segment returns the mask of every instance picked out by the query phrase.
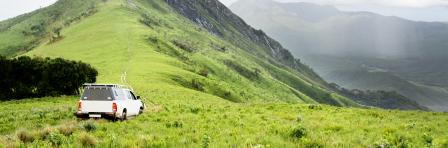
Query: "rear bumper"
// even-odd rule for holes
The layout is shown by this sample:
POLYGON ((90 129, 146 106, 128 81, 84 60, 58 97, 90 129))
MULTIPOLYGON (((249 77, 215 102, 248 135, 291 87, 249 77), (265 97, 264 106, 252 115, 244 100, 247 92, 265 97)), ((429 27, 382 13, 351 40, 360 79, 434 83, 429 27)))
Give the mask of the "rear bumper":
POLYGON ((117 113, 111 112, 105 112, 101 113, 93 112, 86 113, 80 112, 75 112, 74 115, 78 118, 90 118, 89 116, 90 114, 101 115, 101 118, 109 118, 113 119, 117 117, 118 117, 117 113))

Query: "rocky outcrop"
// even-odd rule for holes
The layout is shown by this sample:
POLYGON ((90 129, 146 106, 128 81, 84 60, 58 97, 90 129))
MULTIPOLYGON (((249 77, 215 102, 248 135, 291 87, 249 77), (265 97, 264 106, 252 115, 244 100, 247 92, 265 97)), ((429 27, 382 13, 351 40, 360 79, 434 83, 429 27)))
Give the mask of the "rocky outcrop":
MULTIPOLYGON (((254 29, 243 21, 242 19, 233 13, 224 5, 217 0, 165 0, 167 4, 174 8, 177 12, 210 32, 231 42, 243 49, 250 51, 254 50, 249 46, 244 46, 247 44, 238 41, 236 35, 242 35, 243 38, 247 38, 252 42, 266 49, 266 53, 280 63, 293 69, 300 71, 309 71, 308 67, 300 63, 300 60, 294 58, 294 56, 278 42, 266 35, 263 31, 254 29)), ((311 74, 318 77, 313 71, 311 74)))

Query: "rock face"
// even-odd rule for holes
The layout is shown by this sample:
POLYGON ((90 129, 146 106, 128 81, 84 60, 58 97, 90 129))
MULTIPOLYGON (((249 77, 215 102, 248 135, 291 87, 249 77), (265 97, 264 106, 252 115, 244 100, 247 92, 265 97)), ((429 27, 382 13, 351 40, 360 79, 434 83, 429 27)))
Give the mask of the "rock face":
POLYGON ((243 21, 242 19, 233 13, 224 5, 217 0, 166 0, 166 3, 173 7, 177 12, 206 29, 210 32, 233 43, 241 48, 250 51, 256 50, 246 42, 235 40, 235 36, 239 35, 250 40, 250 42, 263 47, 266 54, 273 58, 278 62, 293 69, 300 71, 320 80, 319 76, 312 71, 308 66, 304 65, 297 59, 286 49, 282 47, 280 43, 267 36, 263 31, 254 29, 243 21))

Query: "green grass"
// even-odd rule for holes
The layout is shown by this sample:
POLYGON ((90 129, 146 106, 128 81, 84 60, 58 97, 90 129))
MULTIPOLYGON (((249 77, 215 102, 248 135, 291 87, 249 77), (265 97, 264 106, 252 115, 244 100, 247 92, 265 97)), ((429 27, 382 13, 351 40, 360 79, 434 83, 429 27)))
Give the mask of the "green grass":
POLYGON ((398 145, 402 142, 417 147, 425 146, 425 139, 440 148, 447 144, 448 115, 444 113, 437 113, 413 111, 390 111, 374 109, 341 108, 317 104, 315 96, 329 95, 327 99, 333 98, 338 106, 360 106, 344 98, 319 87, 319 83, 313 82, 299 73, 272 64, 266 59, 261 59, 199 28, 173 11, 161 0, 148 2, 134 1, 139 8, 120 0, 111 0, 97 5, 98 12, 62 30, 63 40, 50 44, 44 44, 25 54, 32 56, 59 57, 91 63, 99 72, 98 83, 126 83, 132 86, 149 106, 144 114, 134 119, 123 122, 111 122, 104 120, 79 121, 72 116, 78 97, 67 97, 34 99, 18 101, 0 102, 0 145, 36 147, 58 146, 71 147, 77 146, 162 147, 229 147, 233 146, 244 147, 266 146, 271 147, 324 146, 329 147, 371 147, 383 144, 398 145), (193 44, 195 51, 186 51, 173 44, 172 40, 181 40, 185 43, 193 44), (147 26, 141 23, 142 14, 149 14, 160 25, 147 26), (200 71, 205 68, 210 71, 206 78, 200 71), (127 73, 127 82, 121 82, 120 76, 127 73), (230 60, 238 65, 229 66, 224 63, 230 60), (216 46, 226 47, 226 51, 216 50, 216 46), (255 68, 258 76, 252 78, 255 68))
POLYGON ((259 145, 269 147, 290 147, 320 145, 326 147, 372 147, 384 144, 395 146, 403 144, 413 147, 423 147, 427 144, 426 140, 430 138, 432 146, 439 147, 447 146, 447 139, 448 117, 446 113, 437 113, 413 111, 391 111, 372 109, 362 109, 333 107, 324 105, 314 105, 278 103, 234 103, 218 98, 187 90, 169 91, 170 86, 150 89, 145 92, 141 92, 149 106, 145 113, 135 118, 125 122, 112 122, 104 120, 91 120, 83 121, 74 119, 71 115, 76 105, 76 97, 46 98, 42 99, 6 102, 2 103, 2 116, 0 124, 3 130, 0 142, 6 145, 43 146, 55 146, 46 135, 62 135, 61 146, 80 145, 87 139, 81 140, 86 135, 96 141, 95 145, 100 147, 112 145, 122 147, 130 146, 193 147, 203 146, 207 140, 210 147, 228 147, 232 146, 251 147, 259 145), (36 140, 25 143, 21 142, 18 137, 22 130, 31 135, 35 135, 36 140), (298 139, 291 135, 298 128, 302 128, 307 132, 298 139), (65 128, 71 129, 73 133, 65 135, 61 132, 65 128), (45 111, 45 117, 40 117, 39 113, 45 111))

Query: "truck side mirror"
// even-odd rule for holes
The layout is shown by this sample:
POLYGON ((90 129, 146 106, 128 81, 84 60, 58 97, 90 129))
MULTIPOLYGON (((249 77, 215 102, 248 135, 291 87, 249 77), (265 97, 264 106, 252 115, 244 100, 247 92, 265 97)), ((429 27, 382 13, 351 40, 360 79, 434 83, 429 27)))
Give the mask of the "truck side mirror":
POLYGON ((139 96, 137 96, 137 100, 140 100, 142 98, 139 96))

